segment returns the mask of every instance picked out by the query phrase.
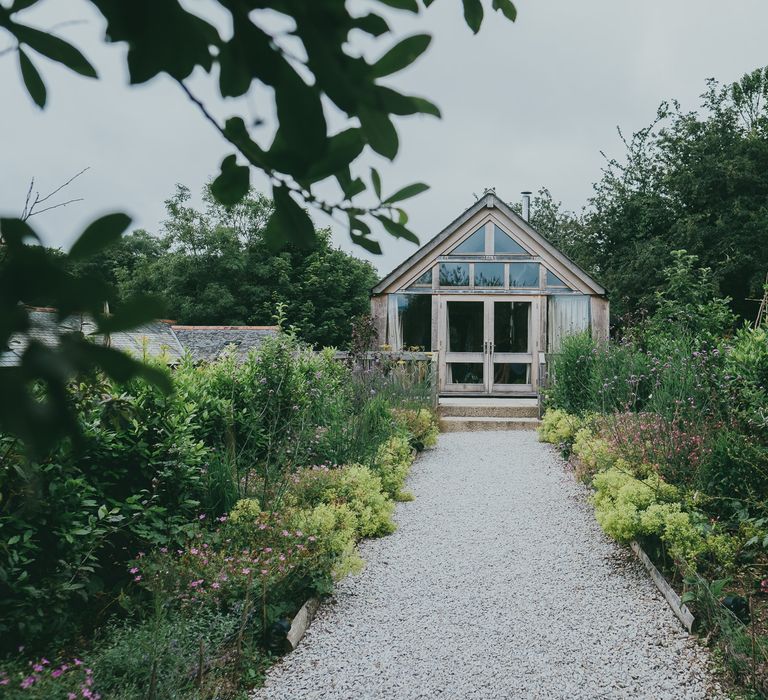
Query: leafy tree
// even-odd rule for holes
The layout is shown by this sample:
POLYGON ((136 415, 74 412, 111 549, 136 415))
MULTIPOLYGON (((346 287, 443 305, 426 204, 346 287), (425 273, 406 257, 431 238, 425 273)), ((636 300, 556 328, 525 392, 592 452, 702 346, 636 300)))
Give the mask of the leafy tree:
POLYGON ((161 236, 156 238, 141 230, 123 239, 124 249, 136 252, 137 258, 117 256, 104 260, 105 274, 117 283, 121 296, 127 298, 143 289, 165 300, 168 315, 184 324, 271 325, 278 304, 283 305, 286 323, 295 326, 303 339, 318 346, 346 347, 350 339, 352 319, 368 310, 370 290, 378 276, 370 264, 332 247, 329 230, 318 231, 315 245, 309 248, 290 244, 277 253, 271 252, 264 233, 272 210, 272 202, 261 194, 251 193, 237 205, 226 207, 216 202, 208 186, 203 193, 205 208, 199 211, 189 206, 190 192, 185 186, 177 186, 176 192, 166 203, 168 215, 161 236))
MULTIPOLYGON (((252 166, 266 174, 271 182, 274 206, 263 236, 273 250, 288 242, 307 245, 315 241, 315 230, 303 204, 347 221, 353 241, 371 251, 381 251, 368 222, 377 221, 389 235, 416 240, 398 203, 427 189, 419 182, 385 195, 378 172, 369 174, 376 202, 369 207, 359 205, 359 196, 368 188, 352 167, 366 146, 391 161, 400 145, 392 117, 419 114, 440 115, 438 108, 424 98, 404 95, 379 82, 411 65, 428 47, 432 37, 424 33, 404 38, 370 63, 351 46, 348 35, 356 30, 379 40, 392 36, 388 22, 377 12, 353 15, 344 0, 299 3, 288 0, 220 0, 216 3, 231 22, 231 31, 224 37, 214 25, 176 0, 89 0, 107 23, 106 41, 127 44, 127 63, 131 84, 142 84, 163 73, 174 79, 189 100, 232 147, 211 189, 220 203, 233 206, 248 194, 252 166), (236 114, 220 124, 185 82, 193 72, 214 76, 221 98, 244 96, 255 83, 268 88, 274 104, 264 106, 265 113, 276 115, 274 137, 269 147, 260 146, 254 135, 264 120, 251 121, 236 114), (333 178, 339 188, 338 200, 319 200, 312 188, 316 183, 333 178), (350 119, 349 127, 330 134, 325 111, 331 106, 350 119), (292 29, 271 29, 263 22, 264 10, 280 14, 292 29)), ((143 374, 168 387, 167 379, 111 349, 93 346, 71 333, 58 348, 46 348, 31 338, 20 366, 0 369, 0 427, 40 447, 66 432, 73 433, 75 424, 65 401, 65 383, 84 369, 101 368, 117 379, 143 374)), ((0 219, 1 256, 5 262, 0 283, 0 352, 7 350, 11 336, 30 332, 30 319, 23 305, 40 294, 53 299, 62 317, 74 312, 89 312, 103 332, 133 327, 158 315, 158 306, 141 299, 123 304, 120 318, 103 315, 103 302, 110 294, 99 279, 68 275, 57 261, 34 250, 40 239, 23 217, 0 219)), ((48 87, 35 64, 41 56, 84 76, 96 79, 97 71, 79 49, 52 33, 32 26, 24 20, 24 12, 41 0, 6 0, 0 7, 0 36, 9 36, 13 45, 1 54, 16 53, 26 91, 41 109, 47 102, 48 87)), ((68 255, 69 262, 85 259, 120 237, 131 222, 124 214, 114 214, 96 221, 82 235, 68 255)), ((476 34, 485 16, 482 0, 462 0, 465 21, 476 34)), ((375 5, 417 14, 434 0, 380 0, 375 5)), ((511 0, 491 0, 491 7, 513 21, 517 13, 511 0)))
POLYGON ((700 111, 684 112, 677 103, 662 104, 653 123, 627 140, 625 161, 610 160, 582 219, 583 230, 573 240, 590 242, 580 247, 576 259, 597 274, 612 293, 612 305, 617 314, 643 307, 654 310, 658 302, 656 292, 666 284, 663 272, 674 250, 683 249, 696 256, 703 267, 709 267, 722 295, 731 297, 733 310, 745 318, 753 318, 757 307, 752 298, 759 296, 768 265, 768 68, 754 71, 732 85, 722 85, 710 79, 700 111))

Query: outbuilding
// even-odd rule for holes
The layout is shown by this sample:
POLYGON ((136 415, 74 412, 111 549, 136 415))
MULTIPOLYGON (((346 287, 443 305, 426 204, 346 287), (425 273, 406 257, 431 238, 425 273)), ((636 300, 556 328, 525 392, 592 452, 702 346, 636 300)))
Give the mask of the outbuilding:
POLYGON ((608 336, 609 304, 604 288, 532 227, 527 220, 529 200, 526 192, 522 217, 493 192, 488 192, 387 276, 372 290, 372 311, 380 343, 395 351, 412 350, 432 351, 438 354, 438 379, 440 395, 536 396, 546 367, 546 354, 556 352, 564 335, 589 330, 596 339, 608 336))

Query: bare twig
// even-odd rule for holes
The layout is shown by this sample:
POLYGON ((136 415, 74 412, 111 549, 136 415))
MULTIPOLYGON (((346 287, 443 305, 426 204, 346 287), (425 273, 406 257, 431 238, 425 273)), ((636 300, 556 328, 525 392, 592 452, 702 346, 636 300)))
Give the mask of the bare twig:
POLYGON ((84 198, 76 198, 54 205, 50 206, 40 210, 33 212, 26 217, 27 219, 35 215, 39 214, 58 208, 66 206, 72 203, 84 201, 84 198))
POLYGON ((83 198, 74 198, 64 202, 46 207, 42 209, 36 210, 37 206, 48 200, 70 184, 90 168, 90 166, 83 169, 74 175, 65 182, 46 195, 41 197, 40 192, 35 192, 34 198, 32 198, 35 182, 34 176, 31 180, 27 193, 23 210, 20 218, 24 222, 35 215, 58 208, 63 207, 75 202, 83 201, 83 198))
POLYGON ((77 173, 68 180, 61 185, 43 198, 36 198, 36 202, 40 203, 44 202, 49 199, 54 195, 67 186, 77 178, 91 168, 88 166, 77 173))

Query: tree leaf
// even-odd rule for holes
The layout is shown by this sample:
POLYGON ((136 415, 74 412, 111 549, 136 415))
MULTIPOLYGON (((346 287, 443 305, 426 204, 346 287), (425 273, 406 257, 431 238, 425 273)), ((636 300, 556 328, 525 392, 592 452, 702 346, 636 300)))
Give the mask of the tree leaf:
POLYGON ((419 241, 417 236, 403 225, 392 220, 382 214, 376 214, 375 216, 382 224, 387 232, 391 235, 397 238, 402 238, 418 245, 419 241))
POLYGON ((125 41, 128 45, 128 65, 131 83, 135 84, 147 81, 163 71, 178 80, 184 80, 198 66, 207 71, 211 70, 213 59, 210 46, 220 46, 222 41, 215 27, 195 14, 188 12, 175 0, 91 0, 107 21, 107 37, 110 42, 125 41))
POLYGON ((381 181, 380 176, 378 172, 375 168, 371 167, 371 179, 373 186, 375 192, 380 201, 381 199, 381 191, 382 193, 381 185, 381 181))
POLYGON ((389 204, 407 199, 422 193, 429 189, 429 186, 423 183, 415 183, 404 187, 394 193, 384 200, 383 204, 389 204))
POLYGON ((327 134, 327 126, 318 90, 314 87, 307 85, 297 73, 286 63, 284 74, 274 86, 277 117, 279 125, 278 134, 284 144, 310 164, 316 158, 320 158, 326 148, 327 134))
POLYGON ((350 128, 336 134, 327 141, 327 149, 325 155, 311 166, 303 178, 310 183, 317 182, 331 176, 335 176, 341 170, 348 167, 360 154, 365 146, 365 140, 360 129, 356 128, 350 128))
POLYGON ((52 34, 23 25, 14 24, 14 32, 19 42, 26 44, 34 50, 52 60, 62 64, 74 71, 86 77, 97 78, 97 73, 93 67, 79 50, 69 43, 52 34))
POLYGON ((493 0, 492 7, 494 10, 501 11, 504 16, 511 21, 515 21, 517 16, 517 11, 515 6, 511 0, 493 0))
POLYGON ((32 228, 24 221, 14 218, 0 218, 0 237, 6 243, 13 246, 18 246, 26 244, 27 240, 40 242, 40 238, 32 228))
POLYGON ((366 187, 363 181, 359 177, 352 179, 348 167, 344 170, 336 174, 336 178, 343 193, 346 200, 350 200, 355 196, 365 191, 366 187))
POLYGON ((390 31, 389 26, 384 18, 374 13, 370 13, 360 17, 352 17, 352 26, 375 37, 380 36, 390 31))
POLYGON ((366 235, 352 231, 350 234, 351 239, 354 244, 358 245, 369 252, 376 255, 380 255, 382 251, 380 244, 376 241, 367 237, 366 235))
POLYGON ((361 107, 358 114, 362 129, 366 136, 369 144, 376 152, 392 160, 397 154, 399 145, 397 133, 387 113, 383 111, 366 107, 361 107))
POLYGON ((109 316, 97 316, 97 329, 100 334, 108 334, 133 329, 162 317, 165 311, 165 305, 160 298, 142 294, 133 297, 121 303, 116 313, 109 316))
POLYGON ((441 114, 438 108, 431 102, 423 98, 403 95, 387 87, 381 86, 377 86, 375 94, 380 104, 391 114, 405 116, 419 113, 428 114, 440 118, 441 114))
POLYGON ((464 17, 467 24, 475 35, 481 29, 484 13, 481 0, 463 0, 464 17))
POLYGON ((311 247, 316 243, 316 238, 314 226, 306 211, 295 202, 290 194, 290 190, 285 185, 277 185, 272 188, 275 208, 264 230, 264 239, 271 249, 276 251, 282 249, 288 241, 300 247, 307 248, 311 247))
POLYGON ((217 201, 226 206, 233 206, 238 203, 248 194, 250 187, 250 169, 246 166, 236 164, 236 155, 230 154, 222 161, 220 173, 211 184, 210 191, 217 201))
POLYGON ((68 254, 70 260, 78 260, 86 258, 118 240, 131 223, 130 217, 123 213, 114 213, 102 217, 91 223, 74 243, 68 254))
POLYGON ((418 4, 416 0, 377 0, 385 5, 398 9, 409 11, 415 13, 419 12, 418 4))
POLYGON ((40 1, 38 0, 14 0, 8 11, 10 15, 28 8, 40 1))
POLYGON ((46 87, 39 73, 31 61, 20 46, 18 50, 19 56, 19 60, 22 77, 28 92, 34 101, 41 109, 44 108, 46 101, 46 87))
POLYGON ((427 34, 418 34, 404 39, 382 56, 377 62, 372 65, 372 75, 377 78, 387 76, 404 69, 416 60, 428 47, 431 41, 431 36, 427 34))

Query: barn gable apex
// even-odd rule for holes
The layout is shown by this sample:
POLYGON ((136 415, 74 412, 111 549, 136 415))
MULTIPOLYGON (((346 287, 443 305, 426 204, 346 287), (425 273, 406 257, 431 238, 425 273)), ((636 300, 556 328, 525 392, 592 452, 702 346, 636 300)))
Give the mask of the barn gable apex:
POLYGON ((561 252, 493 192, 486 194, 461 214, 445 228, 379 282, 372 290, 374 295, 394 291, 407 286, 421 275, 441 256, 447 255, 473 236, 484 223, 491 221, 525 252, 541 258, 545 266, 575 289, 587 294, 606 295, 604 287, 561 252))

